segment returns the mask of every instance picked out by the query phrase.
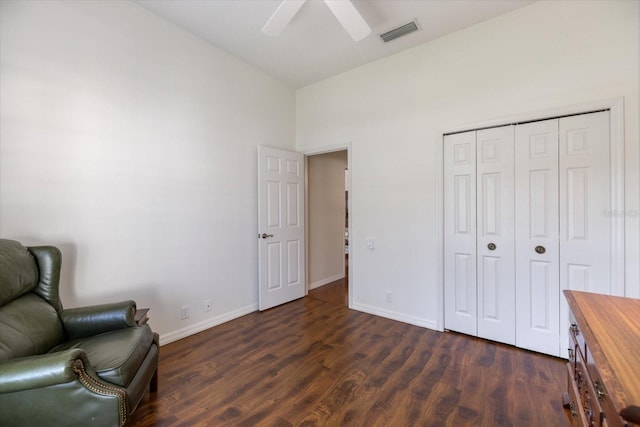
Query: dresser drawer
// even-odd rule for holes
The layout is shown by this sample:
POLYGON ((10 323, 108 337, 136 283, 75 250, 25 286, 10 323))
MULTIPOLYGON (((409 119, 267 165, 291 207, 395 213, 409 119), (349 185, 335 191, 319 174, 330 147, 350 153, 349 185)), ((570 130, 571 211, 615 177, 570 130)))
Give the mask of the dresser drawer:
POLYGON ((589 384, 591 392, 590 393, 602 409, 604 413, 603 418, 607 420, 607 424, 604 424, 612 427, 617 426, 625 426, 627 425, 619 416, 615 409, 605 385, 604 385, 593 357, 587 346, 586 353, 586 369, 590 379, 589 384))
POLYGON ((576 364, 577 358, 580 357, 581 351, 576 338, 573 334, 570 333, 570 337, 568 351, 568 357, 569 363, 573 370, 573 374, 575 377, 576 364))
POLYGON ((575 379, 575 370, 571 363, 567 363, 568 376, 567 374, 568 382, 567 387, 569 398, 568 407, 570 414, 569 418, 571 427, 581 427, 588 426, 583 410, 581 410, 581 400, 579 391, 578 391, 575 379))
POLYGON ((604 416, 598 397, 596 393, 592 379, 586 367, 585 362, 581 354, 578 354, 576 358, 576 367, 575 380, 579 395, 580 408, 583 413, 587 423, 586 425, 593 427, 601 427, 604 416))
POLYGON ((570 334, 571 339, 579 349, 583 356, 586 356, 586 345, 584 337, 580 330, 576 320, 572 312, 570 312, 570 334))

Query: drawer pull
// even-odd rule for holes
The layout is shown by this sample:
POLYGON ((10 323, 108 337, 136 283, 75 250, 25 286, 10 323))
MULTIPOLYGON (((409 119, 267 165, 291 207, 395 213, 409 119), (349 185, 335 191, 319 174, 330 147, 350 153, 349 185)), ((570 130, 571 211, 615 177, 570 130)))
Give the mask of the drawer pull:
POLYGON ((568 352, 569 360, 574 360, 574 350, 572 348, 568 348, 568 352))
POLYGON ((602 384, 599 380, 594 381, 594 386, 598 399, 598 400, 602 401, 606 398, 606 394, 604 390, 604 388, 602 384))
POLYGON ((579 334, 579 329, 577 325, 578 324, 573 323, 570 327, 570 331, 574 336, 578 336, 579 334))
POLYGON ((578 416, 578 414, 576 410, 576 406, 574 402, 573 401, 569 403, 569 407, 570 411, 571 414, 574 418, 578 416))

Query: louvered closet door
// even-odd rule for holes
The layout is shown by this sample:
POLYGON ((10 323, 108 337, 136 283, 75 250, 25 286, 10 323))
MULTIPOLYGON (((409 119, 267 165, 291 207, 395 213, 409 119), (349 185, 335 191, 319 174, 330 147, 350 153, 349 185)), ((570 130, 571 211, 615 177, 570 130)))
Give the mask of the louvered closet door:
POLYGON ((466 132, 444 136, 444 192, 445 196, 444 217, 445 236, 444 241, 444 262, 445 328, 451 330, 473 335, 477 335, 476 249, 476 132, 466 132))
POLYGON ((477 166, 477 278, 478 336, 484 338, 515 345, 515 263, 514 250, 514 130, 512 125, 495 128, 478 131, 476 139, 477 166))
POLYGON ((548 120, 516 126, 515 172, 516 262, 516 303, 517 307, 516 332, 516 346, 549 354, 557 355, 559 350, 559 302, 560 296, 559 269, 558 146, 558 120, 548 120))

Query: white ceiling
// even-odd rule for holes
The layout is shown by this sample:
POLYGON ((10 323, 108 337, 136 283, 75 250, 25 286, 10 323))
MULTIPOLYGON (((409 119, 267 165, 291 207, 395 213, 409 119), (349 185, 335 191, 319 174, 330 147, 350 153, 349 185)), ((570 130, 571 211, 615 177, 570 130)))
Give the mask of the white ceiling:
POLYGON ((254 66, 296 88, 319 81, 377 59, 382 58, 532 3, 533 0, 352 0, 355 6, 372 29, 372 33, 364 40, 354 42, 336 19, 322 0, 308 0, 291 22, 279 36, 273 37, 262 34, 261 29, 280 4, 282 0, 132 0, 138 4, 254 66), (385 44, 378 35, 409 22, 417 18, 420 30, 385 44))

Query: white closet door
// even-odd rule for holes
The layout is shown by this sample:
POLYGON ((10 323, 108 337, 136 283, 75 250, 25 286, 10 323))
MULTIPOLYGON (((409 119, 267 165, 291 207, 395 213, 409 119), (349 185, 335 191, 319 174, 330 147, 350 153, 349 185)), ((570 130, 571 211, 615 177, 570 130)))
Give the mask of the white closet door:
POLYGON ((445 328, 556 356, 565 356, 568 339, 568 309, 561 291, 565 289, 611 294, 611 212, 606 211, 611 204, 610 145, 610 119, 608 111, 500 127, 445 136, 444 147, 444 229, 445 328))
POLYGON ((444 192, 445 196, 444 217, 445 236, 444 241, 444 260, 445 328, 451 330, 477 336, 476 242, 476 132, 466 132, 444 136, 444 192))
POLYGON ((516 320, 516 346, 558 356, 560 347, 559 330, 559 302, 560 298, 559 275, 558 171, 558 120, 554 119, 515 126, 515 218, 517 218, 515 230, 516 246, 515 256, 516 276, 516 305, 518 313, 516 320))
MULTIPOLYGON (((610 172, 609 111, 561 118, 559 122, 560 184, 560 281, 562 289, 576 290, 607 294, 611 294, 611 216, 608 211, 610 204, 610 172)), ((560 319, 561 343, 568 343, 568 307, 562 295, 560 319)))
POLYGON ((514 216, 514 131, 513 126, 504 126, 478 131, 476 137, 477 169, 477 284, 478 336, 484 338, 515 345, 515 323, 514 216))

